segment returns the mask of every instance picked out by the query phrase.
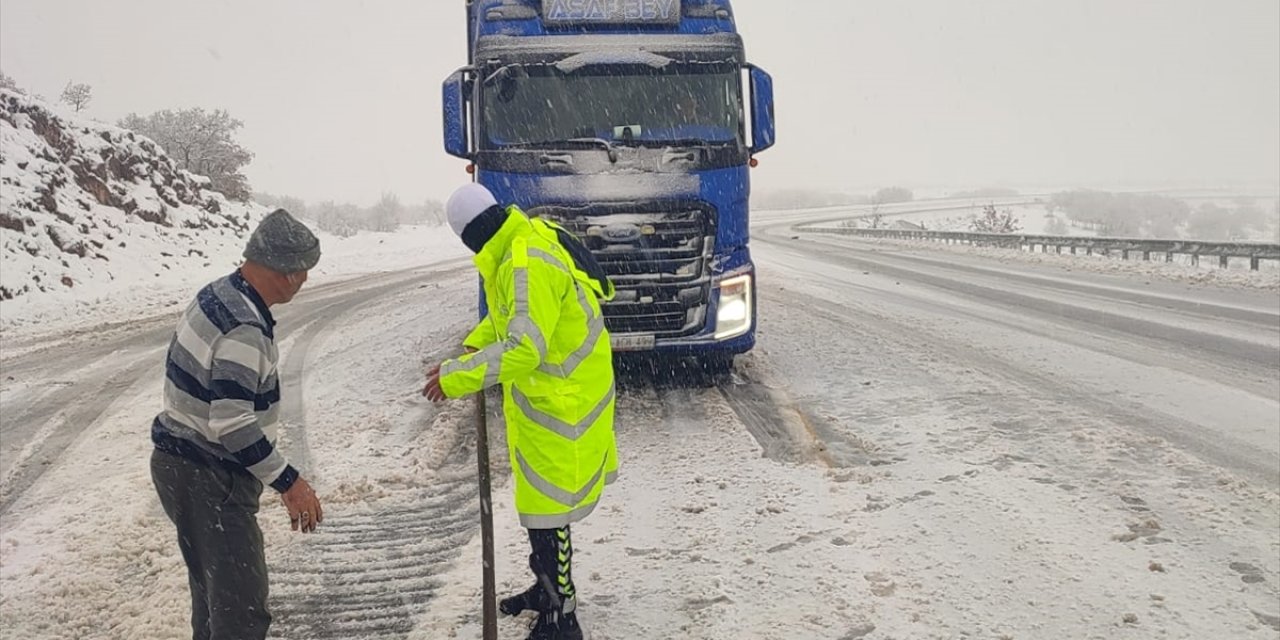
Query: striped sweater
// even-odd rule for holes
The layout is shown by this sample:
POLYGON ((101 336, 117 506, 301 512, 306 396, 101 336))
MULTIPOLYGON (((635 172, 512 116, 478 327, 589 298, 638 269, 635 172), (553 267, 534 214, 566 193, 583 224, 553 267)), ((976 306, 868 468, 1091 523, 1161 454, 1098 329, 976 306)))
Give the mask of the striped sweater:
POLYGON ((204 462, 210 455, 226 463, 245 468, 265 484, 282 493, 292 485, 299 475, 274 446, 281 392, 277 373, 278 353, 274 340, 274 318, 259 295, 238 271, 205 286, 181 317, 167 354, 164 408, 153 422, 152 439, 159 450, 204 462))

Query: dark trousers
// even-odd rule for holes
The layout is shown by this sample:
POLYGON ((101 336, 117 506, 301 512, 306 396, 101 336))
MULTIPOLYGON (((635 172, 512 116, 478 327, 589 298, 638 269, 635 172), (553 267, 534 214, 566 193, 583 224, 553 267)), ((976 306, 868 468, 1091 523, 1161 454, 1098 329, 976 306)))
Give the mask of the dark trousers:
POLYGON ((193 640, 265 640, 271 617, 267 609, 268 579, 261 532, 256 519, 263 484, 247 471, 233 469, 213 459, 201 462, 155 450, 151 460, 152 478, 165 513, 176 527, 179 546, 188 571, 192 605, 193 640))
POLYGON ((546 597, 545 602, 550 605, 550 609, 558 610, 564 613, 572 613, 576 608, 576 591, 572 578, 572 560, 573 550, 569 526, 556 529, 529 529, 528 534, 531 548, 530 565, 536 580, 546 597))

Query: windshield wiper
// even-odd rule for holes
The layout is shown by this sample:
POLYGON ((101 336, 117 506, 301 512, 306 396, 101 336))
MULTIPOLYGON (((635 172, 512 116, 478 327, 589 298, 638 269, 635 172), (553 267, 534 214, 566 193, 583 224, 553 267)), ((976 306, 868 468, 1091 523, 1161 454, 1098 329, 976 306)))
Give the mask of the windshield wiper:
POLYGON ((613 144, 606 140, 601 138, 587 138, 574 138, 564 141, 570 143, 576 143, 580 144, 584 143, 598 145, 602 145, 607 152, 610 162, 616 164, 618 158, 617 151, 613 144))
POLYGON ((602 147, 607 151, 610 162, 616 164, 618 156, 616 147, 608 141, 601 138, 582 137, 562 140, 552 140, 533 142, 527 142, 504 145, 505 148, 542 149, 570 145, 589 145, 602 147))
POLYGON ((692 147, 705 148, 713 146, 726 146, 734 144, 735 140, 711 140, 690 138, 670 139, 655 138, 655 139, 636 140, 636 144, 647 147, 692 147))

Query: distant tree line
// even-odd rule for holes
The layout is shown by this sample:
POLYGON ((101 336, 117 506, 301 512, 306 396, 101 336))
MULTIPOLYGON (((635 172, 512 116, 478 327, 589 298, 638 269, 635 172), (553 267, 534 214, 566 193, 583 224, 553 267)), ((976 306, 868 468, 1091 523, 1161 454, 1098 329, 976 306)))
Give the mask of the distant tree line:
POLYGON ((252 200, 270 208, 283 208, 295 215, 313 221, 321 229, 332 234, 345 237, 353 235, 362 230, 386 232, 394 231, 402 225, 441 225, 445 223, 444 206, 438 201, 429 199, 418 204, 404 204, 394 193, 384 193, 376 203, 369 207, 326 201, 310 204, 299 198, 261 193, 255 193, 252 200))
POLYGON ((949 197, 957 199, 987 199, 992 198, 1015 197, 1020 195, 1018 191, 1014 189, 993 187, 950 193, 949 197))
POLYGON ((1101 235, 1163 239, 1244 240, 1257 235, 1270 233, 1273 228, 1280 225, 1280 210, 1269 212, 1252 199, 1236 199, 1229 204, 1206 202, 1194 207, 1184 200, 1154 194, 1118 193, 1089 190, 1075 190, 1054 194, 1046 205, 1050 214, 1062 213, 1074 226, 1092 229, 1101 235))

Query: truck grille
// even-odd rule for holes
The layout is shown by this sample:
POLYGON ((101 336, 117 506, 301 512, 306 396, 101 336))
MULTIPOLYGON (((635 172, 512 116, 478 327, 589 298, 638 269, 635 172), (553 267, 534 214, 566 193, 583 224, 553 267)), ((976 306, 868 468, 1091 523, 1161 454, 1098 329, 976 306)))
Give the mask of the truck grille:
POLYGON ((714 214, 697 204, 684 204, 659 210, 655 207, 537 207, 528 213, 557 222, 582 240, 614 283, 617 293, 614 300, 603 305, 606 326, 613 334, 642 333, 665 337, 694 335, 704 326, 711 285, 710 265, 715 233, 714 214))

